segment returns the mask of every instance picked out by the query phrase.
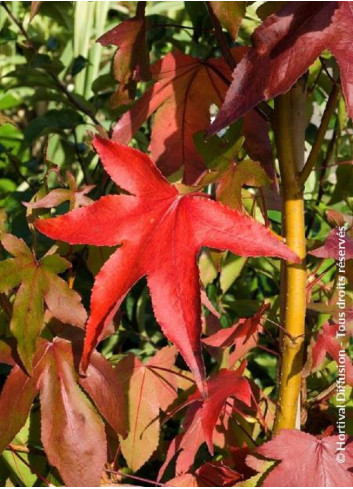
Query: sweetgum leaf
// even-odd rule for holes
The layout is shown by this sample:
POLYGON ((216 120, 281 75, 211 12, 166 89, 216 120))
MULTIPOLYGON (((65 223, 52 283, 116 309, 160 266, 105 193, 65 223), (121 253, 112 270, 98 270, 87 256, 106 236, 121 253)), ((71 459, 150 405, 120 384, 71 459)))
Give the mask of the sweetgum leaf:
MULTIPOLYGON (((220 106, 223 102, 229 83, 231 72, 223 58, 203 60, 174 51, 150 67, 155 83, 137 102, 130 110, 123 115, 114 128, 113 140, 126 145, 145 121, 154 113, 150 148, 151 154, 163 174, 169 176, 184 166, 184 183, 189 184, 196 183, 208 165, 207 159, 194 139, 200 131, 206 131, 211 121, 211 110, 213 105, 220 106), (202 86, 202 97, 199 96, 199 86, 202 86)), ((246 148, 251 158, 259 160, 263 165, 272 180, 275 176, 271 146, 269 141, 267 123, 253 110, 246 115, 243 133, 246 139, 246 148)), ((238 62, 247 50, 243 47, 232 48, 232 54, 238 62)))
POLYGON ((204 434, 199 413, 202 403, 201 401, 197 401, 188 407, 183 425, 183 432, 174 438, 169 445, 165 460, 158 473, 158 480, 161 480, 168 466, 175 457, 177 456, 175 463, 175 471, 177 476, 184 474, 189 471, 190 467, 192 466, 197 453, 200 447, 205 440, 204 434))
POLYGON ((97 41, 104 46, 111 45, 115 45, 119 48, 115 54, 113 66, 114 70, 114 77, 120 84, 118 91, 114 94, 112 99, 113 107, 116 107, 123 103, 127 103, 134 98, 136 87, 136 81, 141 80, 148 81, 151 76, 149 65, 149 55, 146 40, 146 32, 145 17, 139 18, 135 17, 124 21, 100 37, 97 41))
MULTIPOLYGON (((6 381, 0 396, 0 452, 8 445, 25 423, 35 396, 40 391, 41 409, 41 438, 50 463, 57 467, 62 478, 68 486, 99 486, 101 473, 106 459, 106 442, 103 422, 89 400, 78 385, 78 376, 75 371, 71 344, 65 340, 57 338, 51 343, 42 339, 38 341, 33 363, 33 375, 29 376, 18 365, 14 366, 6 381)), ((102 356, 96 352, 89 368, 87 378, 81 379, 81 384, 114 429, 126 432, 125 417, 121 386, 112 368, 102 356)))
POLYGON ((120 438, 121 449, 128 465, 132 470, 137 471, 152 455, 158 446, 160 429, 159 414, 160 409, 164 410, 174 401, 177 396, 176 376, 162 370, 157 370, 159 366, 165 369, 172 369, 176 355, 176 349, 167 346, 159 352, 145 365, 136 357, 131 354, 118 363, 117 374, 122 380, 124 392, 127 399, 129 428, 128 435, 125 439, 120 438))
POLYGON ((248 406, 251 406, 251 390, 250 385, 247 379, 241 376, 242 370, 241 368, 237 371, 233 371, 225 369, 221 369, 218 373, 209 379, 208 384, 208 397, 203 403, 199 413, 206 443, 211 454, 213 454, 213 448, 212 435, 217 422, 225 403, 230 396, 234 397, 248 406))
POLYGON ((339 230, 339 228, 333 228, 329 233, 323 245, 309 252, 312 255, 321 258, 332 258, 337 260, 344 255, 345 259, 348 260, 353 259, 353 239, 345 231, 344 233, 339 230))
POLYGON ((352 27, 353 14, 349 2, 288 2, 277 12, 266 19, 255 31, 252 37, 253 46, 233 71, 233 81, 227 93, 224 103, 218 116, 211 127, 210 134, 215 133, 236 120, 263 100, 267 100, 287 91, 325 49, 330 50, 335 57, 340 67, 343 91, 347 104, 349 116, 353 116, 353 95, 352 87, 353 81, 351 68, 352 62, 350 46, 353 40, 352 27))
POLYGON ((238 360, 242 358, 253 348, 257 346, 258 342, 258 335, 263 331, 263 327, 261 323, 262 316, 269 306, 268 304, 264 304, 252 318, 242 318, 234 325, 227 328, 223 328, 213 334, 202 340, 213 356, 220 361, 224 349, 235 346, 234 351, 229 356, 229 366, 232 367, 238 360))
POLYGON ((0 399, 0 453, 5 449, 24 425, 28 417, 33 400, 37 392, 35 379, 26 375, 20 367, 15 365, 9 375, 1 392, 0 399))
POLYGON ((353 482, 353 475, 351 471, 353 464, 353 441, 346 436, 345 457, 344 463, 338 463, 336 459, 338 436, 328 436, 320 439, 312 435, 295 430, 283 429, 275 438, 256 449, 257 453, 269 459, 281 461, 269 473, 262 484, 262 487, 351 487, 353 482))
POLYGON ((43 340, 39 340, 37 346, 37 350, 33 360, 33 376, 28 376, 18 364, 15 364, 6 380, 5 384, 1 392, 0 399, 0 453, 5 449, 24 425, 29 414, 32 403, 38 391, 36 379, 38 373, 44 356, 46 352, 47 343, 43 340))
POLYGON ((163 173, 168 176, 177 171, 180 167, 184 165, 184 181, 189 184, 194 183, 205 169, 203 161, 195 146, 193 139, 194 134, 209 127, 210 121, 210 109, 211 103, 221 107, 227 88, 227 77, 230 78, 230 70, 223 59, 210 59, 205 62, 177 51, 170 53, 151 67, 152 77, 156 82, 137 102, 131 110, 125 113, 115 126, 113 133, 113 140, 126 145, 146 119, 154 113, 154 117, 150 147, 151 156, 163 173), (202 98, 198 95, 202 86, 202 98))
POLYGON ((32 372, 32 359, 36 346, 37 339, 43 327, 44 313, 44 302, 52 314, 63 323, 68 323, 82 328, 86 319, 86 312, 82 305, 79 295, 68 287, 67 283, 57 275, 72 266, 67 260, 57 255, 49 255, 37 260, 23 240, 8 234, 1 236, 1 242, 5 249, 15 257, 0 263, 0 291, 7 291, 20 285, 16 294, 10 326, 12 332, 17 340, 17 347, 19 355, 28 372, 32 372))
POLYGON ((234 209, 242 211, 243 207, 241 197, 241 190, 244 184, 245 185, 256 187, 260 187, 270 183, 270 180, 265 171, 261 166, 259 162, 250 160, 246 160, 236 164, 232 164, 227 171, 223 174, 219 180, 216 193, 217 200, 234 209))
POLYGON ((173 367, 175 363, 177 352, 176 347, 164 347, 159 351, 148 361, 146 365, 148 368, 148 374, 151 375, 151 381, 154 385, 157 394, 159 407, 162 411, 166 411, 168 407, 172 404, 177 397, 177 392, 178 386, 177 381, 177 377, 173 372, 173 367))
POLYGON ((237 371, 222 369, 208 380, 208 388, 209 396, 204 402, 199 392, 190 395, 186 403, 191 405, 188 407, 183 425, 183 432, 175 437, 169 445, 165 460, 158 474, 158 481, 162 478, 165 471, 172 460, 176 457, 175 464, 176 476, 186 473, 190 468, 202 443, 206 442, 211 454, 213 454, 213 444, 212 440, 217 422, 221 421, 220 417, 227 401, 233 399, 241 407, 240 401, 246 405, 250 405, 251 397, 251 390, 247 379, 241 376, 245 364, 237 371))
POLYGON ((51 191, 46 195, 42 198, 34 202, 24 203, 27 208, 33 209, 50 208, 55 207, 66 201, 70 201, 70 205, 74 208, 81 206, 88 205, 93 202, 86 194, 90 192, 94 188, 93 184, 89 186, 85 186, 80 190, 59 188, 51 191))
MULTIPOLYGON (((312 366, 313 370, 318 369, 322 364, 327 354, 336 361, 337 365, 341 366, 340 358, 342 359, 341 353, 342 347, 336 336, 339 326, 326 323, 318 335, 312 349, 312 358, 313 362, 312 366)), ((345 368, 345 376, 346 384, 353 386, 353 366, 351 360, 345 352, 344 356, 345 360, 344 366, 345 368)))
POLYGON ((56 467, 67 486, 90 487, 100 485, 101 474, 107 457, 104 424, 85 394, 80 389, 77 383, 77 377, 73 365, 73 359, 70 342, 60 339, 54 339, 54 343, 48 344, 47 351, 41 365, 41 370, 38 380, 38 386, 40 390, 41 414, 41 439, 50 463, 56 467))
POLYGON ((242 20, 245 15, 246 9, 246 1, 210 1, 209 3, 214 13, 220 22, 229 32, 234 40, 236 39, 240 25, 242 20))
POLYGON ((110 364, 102 355, 95 351, 92 355, 85 377, 79 377, 79 383, 94 402, 102 416, 104 417, 116 433, 126 437, 127 431, 126 408, 124 401, 124 394, 121 382, 118 376, 110 364))
POLYGON ((204 393, 204 370, 200 345, 201 317, 200 284, 197 257, 202 246, 231 251, 235 254, 249 256, 275 256, 298 262, 298 257, 273 233, 250 217, 213 201, 205 194, 195 194, 179 195, 176 189, 165 180, 153 163, 146 155, 97 136, 93 143, 101 157, 103 165, 112 178, 119 186, 134 195, 112 195, 104 197, 91 205, 52 219, 35 221, 37 228, 47 236, 74 244, 84 243, 101 246, 121 245, 111 256, 96 277, 91 299, 91 314, 88 322, 82 365, 86 369, 92 352, 131 287, 142 277, 146 275, 155 315, 165 334, 176 346, 188 364, 200 389, 204 393))

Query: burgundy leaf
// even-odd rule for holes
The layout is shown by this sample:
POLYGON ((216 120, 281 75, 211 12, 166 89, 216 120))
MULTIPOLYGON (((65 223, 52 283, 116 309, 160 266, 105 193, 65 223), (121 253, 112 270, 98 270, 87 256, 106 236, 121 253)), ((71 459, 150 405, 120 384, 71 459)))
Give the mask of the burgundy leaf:
POLYGON ((321 258, 332 258, 338 261, 342 256, 346 260, 353 259, 353 240, 347 233, 343 228, 336 227, 330 231, 323 245, 309 252, 312 255, 321 258))
POLYGON ((117 107, 123 103, 127 103, 134 98, 136 89, 136 82, 140 80, 148 81, 151 76, 149 65, 149 55, 146 40, 146 30, 145 19, 144 16, 140 18, 135 17, 124 21, 100 37, 97 41, 104 46, 111 45, 119 46, 115 55, 113 65, 115 79, 119 82, 119 88, 112 98, 112 103, 113 107, 117 107))
POLYGON ((256 449, 257 453, 269 459, 281 461, 271 471, 262 484, 265 487, 351 487, 353 483, 353 475, 351 471, 353 466, 353 444, 351 439, 346 438, 344 454, 346 460, 341 464, 336 459, 339 437, 333 436, 318 438, 312 435, 295 430, 282 430, 275 438, 256 449))
POLYGON ((253 46, 233 71, 233 81, 227 93, 225 101, 217 118, 211 127, 210 134, 217 132, 237 119, 261 102, 275 97, 287 91, 325 49, 329 49, 335 57, 340 67, 343 90, 347 103, 349 116, 353 116, 352 74, 351 67, 353 60, 349 47, 352 43, 353 37, 351 26, 353 17, 349 2, 288 2, 278 11, 266 19, 255 31, 252 38, 253 46))

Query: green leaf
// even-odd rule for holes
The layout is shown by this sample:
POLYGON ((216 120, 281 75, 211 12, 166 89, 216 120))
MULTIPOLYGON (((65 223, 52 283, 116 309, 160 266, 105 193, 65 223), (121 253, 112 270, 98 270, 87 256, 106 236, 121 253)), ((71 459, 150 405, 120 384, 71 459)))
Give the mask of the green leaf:
POLYGON ((217 189, 217 199, 229 207, 242 211, 241 189, 245 185, 256 187, 260 187, 270 183, 271 181, 259 162, 250 160, 246 160, 237 164, 233 164, 221 177, 217 189))
POLYGON ((3 27, 0 31, 0 45, 5 44, 11 41, 13 41, 17 39, 17 34, 12 30, 6 27, 3 27))
POLYGON ((73 61, 70 72, 72 76, 76 76, 79 73, 87 66, 88 62, 88 60, 82 56, 80 55, 79 54, 73 61))
POLYGON ((44 325, 44 303, 46 304, 52 315, 64 323, 68 323, 82 328, 86 319, 86 312, 82 305, 79 295, 68 287, 67 283, 56 274, 62 273, 72 265, 63 258, 57 255, 48 255, 38 261, 23 241, 13 235, 5 234, 1 239, 4 248, 15 257, 0 263, 0 291, 6 292, 21 284, 16 294, 10 326, 12 332, 17 340, 17 347, 19 355, 28 372, 32 372, 32 360, 36 347, 36 343, 44 325))
POLYGON ((246 257, 237 256, 231 253, 228 253, 222 264, 220 276, 220 284, 223 294, 226 293, 231 286, 238 277, 242 271, 247 261, 246 257))
MULTIPOLYGON (((47 468, 47 464, 44 451, 42 455, 20 452, 21 459, 9 450, 5 450, 1 456, 12 474, 11 479, 18 485, 25 487, 34 487, 37 483, 37 476, 31 468, 35 469, 36 473, 44 474, 47 468)), ((27 419, 26 423, 12 441, 13 445, 26 448, 29 444, 32 446, 37 445, 40 439, 39 432, 39 421, 38 416, 39 412, 38 411, 31 414, 27 419), (35 438, 32 437, 35 433, 35 438)))
POLYGON ((60 133, 67 129, 71 129, 78 125, 83 123, 83 117, 76 111, 69 109, 63 109, 61 110, 48 110, 45 114, 34 119, 27 125, 24 131, 24 136, 26 144, 30 144, 41 136, 51 133, 60 133))
POLYGON ((350 161, 346 164, 340 165, 337 170, 337 182, 335 187, 334 192, 330 201, 330 205, 332 205, 345 200, 349 195, 350 197, 352 193, 353 181, 353 166, 350 161))
POLYGON ((221 136, 217 135, 207 138, 205 131, 200 131, 194 135, 194 142, 197 149, 204 159, 205 165, 212 170, 223 170, 229 166, 235 155, 241 148, 245 139, 240 136, 242 122, 237 122, 230 127, 225 135, 221 136))

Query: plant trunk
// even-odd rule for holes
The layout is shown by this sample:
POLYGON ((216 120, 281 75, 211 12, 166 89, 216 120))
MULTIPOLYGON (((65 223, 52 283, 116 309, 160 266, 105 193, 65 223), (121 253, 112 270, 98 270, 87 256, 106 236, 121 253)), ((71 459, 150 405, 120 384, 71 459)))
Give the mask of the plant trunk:
POLYGON ((306 300, 306 266, 305 259, 306 251, 303 186, 298 178, 304 164, 304 150, 306 119, 306 86, 305 79, 301 79, 289 92, 277 98, 275 102, 274 129, 281 178, 282 194, 283 233, 287 244, 302 260, 300 264, 287 262, 283 264, 281 291, 281 319, 284 330, 281 339, 281 347, 282 357, 280 370, 278 403, 274 429, 275 433, 284 428, 291 429, 295 428, 300 402, 301 377, 303 365, 303 357, 305 326, 306 300))

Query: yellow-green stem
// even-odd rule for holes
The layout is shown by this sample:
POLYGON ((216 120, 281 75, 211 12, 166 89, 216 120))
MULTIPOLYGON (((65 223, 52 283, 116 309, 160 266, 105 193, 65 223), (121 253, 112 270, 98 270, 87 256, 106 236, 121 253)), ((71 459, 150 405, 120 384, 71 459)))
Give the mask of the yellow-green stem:
POLYGON ((282 186, 282 194, 284 233, 287 245, 303 260, 298 264, 288 262, 284 263, 284 283, 280 289, 283 295, 281 316, 284 323, 285 332, 282 337, 281 346, 282 355, 278 403, 274 429, 274 433, 283 428, 292 429, 296 427, 297 411, 300 397, 301 377, 303 365, 303 356, 306 304, 306 270, 305 257, 306 253, 303 188, 298 179, 304 161, 305 113, 304 109, 306 100, 305 85, 305 80, 301 80, 295 87, 275 100, 275 115, 274 126, 282 186))

